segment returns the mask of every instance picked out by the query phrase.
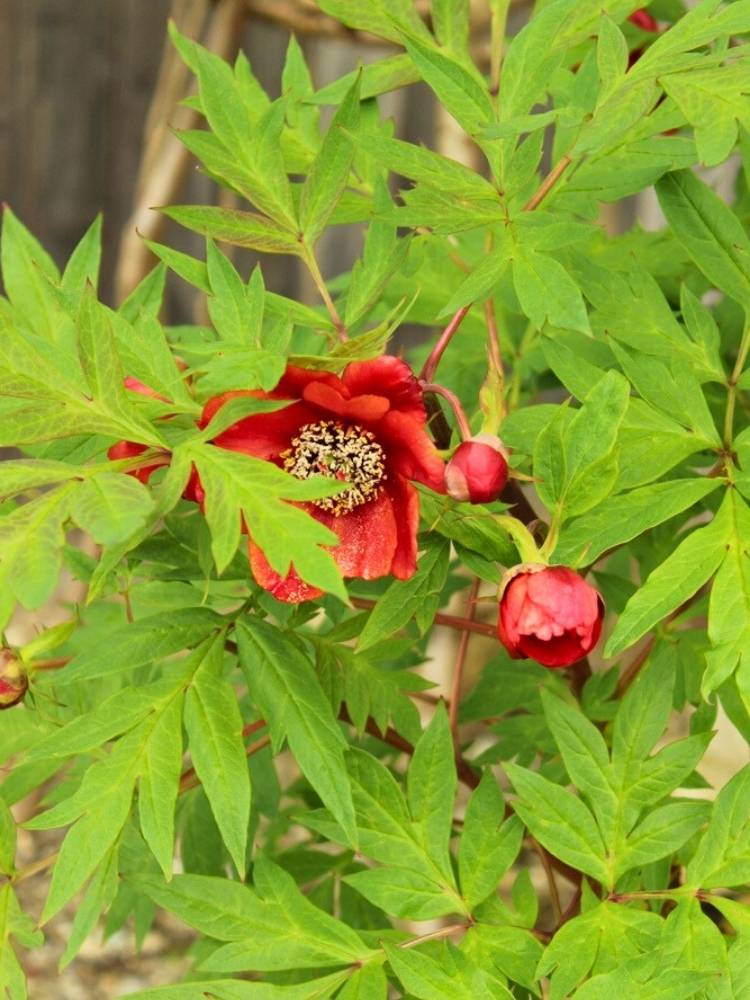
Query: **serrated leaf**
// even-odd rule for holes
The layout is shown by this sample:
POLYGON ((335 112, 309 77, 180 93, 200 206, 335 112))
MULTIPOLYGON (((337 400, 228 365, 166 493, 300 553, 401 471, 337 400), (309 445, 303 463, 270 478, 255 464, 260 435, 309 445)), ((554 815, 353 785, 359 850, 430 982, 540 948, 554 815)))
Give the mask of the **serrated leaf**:
POLYGON ((159 209, 162 213, 186 228, 215 240, 268 253, 300 255, 301 245, 295 236, 272 221, 258 214, 209 206, 172 206, 159 209))
POLYGON ((585 872, 605 884, 609 884, 610 880, 605 860, 607 853, 593 816, 585 805, 568 791, 541 775, 508 762, 504 766, 520 799, 514 803, 514 809, 532 833, 553 855, 585 872))
POLYGON ((496 780, 489 769, 483 774, 480 784, 472 794, 466 809, 458 856, 458 868, 462 894, 471 910, 496 890, 502 876, 512 864, 520 850, 523 833, 522 823, 514 815, 506 819, 503 799, 496 780))
POLYGON ((695 263, 712 283, 746 308, 750 307, 750 241, 740 222, 729 207, 699 178, 689 170, 667 174, 656 186, 660 204, 673 233, 695 263))
POLYGON ((241 665, 246 674, 249 686, 268 722, 276 749, 286 738, 302 771, 341 825, 351 845, 358 842, 349 781, 344 761, 345 742, 309 660, 292 641, 268 623, 255 618, 239 623, 238 632, 241 665))
POLYGON ((225 844, 240 875, 244 877, 247 838, 251 799, 251 790, 242 734, 242 721, 234 689, 223 676, 224 640, 221 636, 195 654, 201 658, 185 697, 185 721, 193 766, 204 788, 225 844))
POLYGON ((407 775, 407 800, 413 822, 426 853, 434 859, 449 881, 453 880, 449 851, 453 806, 457 785, 453 743, 447 714, 443 705, 439 705, 430 723, 415 747, 407 775))
POLYGON ((347 184, 354 155, 354 147, 350 133, 356 132, 359 121, 360 97, 360 80, 357 76, 333 118, 301 191, 299 213, 301 230, 308 245, 312 247, 321 235, 347 184))
POLYGON ((154 503, 148 489, 134 477, 122 474, 102 472, 81 482, 71 497, 70 516, 100 544, 107 545, 123 541, 145 525, 154 509, 154 503))
POLYGON ((728 497, 711 523, 692 532, 677 547, 649 576, 645 583, 628 602, 613 631, 605 649, 605 656, 613 656, 630 646, 684 601, 693 595, 714 573, 724 557, 731 530, 728 505, 732 500, 728 497))

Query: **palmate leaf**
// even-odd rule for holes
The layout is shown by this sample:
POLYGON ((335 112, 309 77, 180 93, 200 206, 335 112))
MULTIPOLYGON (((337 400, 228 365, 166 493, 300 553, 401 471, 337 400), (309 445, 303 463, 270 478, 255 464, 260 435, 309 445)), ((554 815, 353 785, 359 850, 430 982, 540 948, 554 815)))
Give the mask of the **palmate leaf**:
POLYGON ((242 517, 253 540, 263 552, 272 568, 284 578, 292 565, 303 580, 346 600, 346 591, 333 558, 326 548, 337 544, 337 536, 298 507, 286 501, 307 501, 339 492, 343 484, 319 477, 301 481, 271 464, 244 454, 197 442, 188 442, 181 449, 195 465, 206 494, 205 513, 212 536, 212 549, 218 570, 222 572, 230 562, 239 544, 242 517))
POLYGON ((193 981, 174 986, 158 987, 132 994, 128 994, 129 1000, 205 1000, 210 997, 214 1000, 328 1000, 339 987, 349 978, 349 973, 340 972, 294 985, 278 985, 256 981, 250 982, 213 978, 209 981, 193 981))
POLYGON ((523 828, 517 817, 511 816, 506 819, 503 798, 496 781, 490 770, 486 770, 479 785, 472 795, 467 806, 459 848, 458 863, 461 892, 470 908, 474 908, 495 891, 503 874, 510 868, 521 847, 523 828))

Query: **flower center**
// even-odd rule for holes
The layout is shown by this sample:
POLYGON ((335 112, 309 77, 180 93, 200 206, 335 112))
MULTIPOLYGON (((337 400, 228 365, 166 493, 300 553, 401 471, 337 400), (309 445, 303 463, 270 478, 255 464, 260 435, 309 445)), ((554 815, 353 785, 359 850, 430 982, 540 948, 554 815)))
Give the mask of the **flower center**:
POLYGON ((338 516, 349 512, 375 498, 382 491, 382 482, 386 479, 384 451, 371 432, 357 425, 346 426, 336 421, 322 421, 317 423, 303 425, 287 450, 281 454, 284 469, 297 478, 303 480, 315 475, 325 475, 350 483, 349 488, 342 493, 312 501, 317 506, 338 516))

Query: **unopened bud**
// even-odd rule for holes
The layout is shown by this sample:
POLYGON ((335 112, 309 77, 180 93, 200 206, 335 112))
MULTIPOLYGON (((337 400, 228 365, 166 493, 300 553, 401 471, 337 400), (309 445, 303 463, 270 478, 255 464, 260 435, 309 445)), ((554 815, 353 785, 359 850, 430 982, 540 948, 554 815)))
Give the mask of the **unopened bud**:
POLYGON ((459 501, 478 504, 491 502, 498 499, 504 488, 508 478, 507 454, 500 440, 492 434, 481 434, 460 444, 447 464, 445 474, 445 487, 450 496, 459 501))
POLYGON ((9 708, 20 702, 24 697, 28 688, 28 678, 20 662, 11 649, 0 649, 0 710, 9 708))

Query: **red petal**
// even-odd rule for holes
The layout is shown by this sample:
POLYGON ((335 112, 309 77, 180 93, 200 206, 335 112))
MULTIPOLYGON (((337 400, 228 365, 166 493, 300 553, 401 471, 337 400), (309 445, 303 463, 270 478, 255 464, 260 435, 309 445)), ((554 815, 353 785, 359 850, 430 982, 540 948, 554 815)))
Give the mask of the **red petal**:
POLYGON ((437 492, 444 492, 444 474, 445 464, 423 426, 412 417, 404 413, 392 410, 378 423, 377 434, 385 448, 389 464, 394 467, 395 471, 408 479, 423 483, 437 492))
MULTIPOLYGON (((127 441, 120 441, 108 449, 107 454, 108 458, 112 460, 118 460, 136 457, 147 450, 147 446, 133 442, 127 441)), ((144 484, 147 484, 154 471, 162 466, 163 462, 151 466, 147 466, 137 469, 130 470, 126 474, 134 477, 144 484)))
POLYGON ((362 395, 352 399, 347 399, 338 389, 320 382, 311 382, 304 388, 303 397, 306 402, 317 406, 343 419, 355 421, 377 421, 387 413, 390 407, 390 401, 383 396, 373 395, 362 395))
POLYGON ((303 424, 314 422, 319 419, 317 414, 304 403, 294 403, 289 406, 277 411, 249 416, 241 420, 224 431, 214 439, 213 443, 220 447, 254 456, 266 460, 272 460, 289 447, 291 441, 303 424))
POLYGON ((278 600, 288 603, 299 603, 320 597, 323 592, 302 581, 292 566, 287 576, 283 578, 271 568, 262 551, 250 539, 248 552, 251 570, 256 582, 278 600))
POLYGON ((563 635, 546 642, 534 636, 521 636, 519 643, 519 649, 525 657, 533 659, 542 665, 551 668, 560 668, 569 666, 581 659, 593 645, 584 646, 579 636, 574 633, 567 632, 563 635))
POLYGON ((426 423, 426 413, 421 389, 415 376, 407 364, 401 359, 388 355, 384 355, 378 358, 368 361, 350 363, 343 374, 342 381, 349 393, 353 396, 374 394, 388 398, 392 408, 410 416, 422 423, 426 423))
POLYGON ((348 397, 349 393, 345 390, 342 382, 337 376, 329 372, 300 368, 296 366, 288 365, 281 379, 271 394, 271 398, 283 398, 298 399, 302 398, 305 387, 311 383, 320 383, 331 387, 348 397))
POLYGON ((387 482, 387 487, 394 509, 397 531, 397 544, 390 571, 397 579, 407 579, 415 573, 417 562, 417 534, 419 522, 419 495, 415 488, 401 476, 393 475, 387 482))
POLYGON ((398 531, 394 507, 388 492, 384 490, 376 498, 346 514, 336 517, 331 513, 310 505, 307 510, 319 521, 339 536, 340 542, 331 552, 344 577, 356 577, 366 579, 375 579, 390 573, 397 547, 398 531))

